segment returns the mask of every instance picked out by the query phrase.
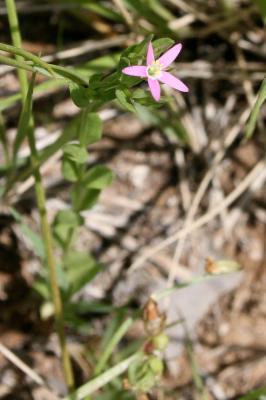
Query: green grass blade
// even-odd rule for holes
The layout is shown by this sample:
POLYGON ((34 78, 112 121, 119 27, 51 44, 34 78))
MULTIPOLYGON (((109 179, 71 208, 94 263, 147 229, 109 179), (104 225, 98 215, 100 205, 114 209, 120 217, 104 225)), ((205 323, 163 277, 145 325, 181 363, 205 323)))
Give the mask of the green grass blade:
POLYGON ((94 379, 88 382, 79 388, 70 395, 65 397, 63 400, 83 400, 87 396, 93 393, 104 386, 108 383, 111 382, 117 377, 124 373, 132 363, 142 357, 141 355, 137 353, 124 360, 94 379))
POLYGON ((255 129, 259 115, 260 110, 262 106, 266 99, 266 77, 265 77, 262 83, 258 93, 257 99, 253 108, 250 115, 245 131, 245 137, 249 139, 250 138, 251 138, 255 129))
POLYGON ((179 290, 195 284, 196 284, 213 279, 215 277, 228 274, 229 272, 225 273, 222 273, 214 275, 212 274, 206 274, 192 278, 191 280, 176 284, 171 287, 162 289, 154 293, 151 297, 157 302, 162 299, 173 294, 176 290, 179 290))
POLYGON ((108 360, 112 354, 113 351, 116 346, 126 333, 133 322, 133 318, 127 318, 120 326, 118 329, 107 344, 105 348, 102 352, 97 364, 95 368, 95 375, 97 375, 103 371, 106 365, 108 360))

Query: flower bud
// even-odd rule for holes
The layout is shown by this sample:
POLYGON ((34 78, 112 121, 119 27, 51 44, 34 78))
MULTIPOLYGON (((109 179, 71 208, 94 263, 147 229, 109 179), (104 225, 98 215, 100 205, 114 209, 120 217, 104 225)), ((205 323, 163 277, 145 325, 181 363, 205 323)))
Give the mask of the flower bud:
POLYGON ((156 336, 152 339, 153 344, 156 350, 163 351, 165 350, 168 345, 169 341, 169 340, 168 336, 164 333, 162 333, 156 336))
POLYGON ((209 258, 207 258, 205 268, 205 272, 211 275, 215 275, 229 273, 235 272, 241 269, 241 266, 236 261, 232 260, 223 260, 215 261, 209 258))
POLYGON ((148 365, 149 367, 156 376, 161 376, 163 372, 164 367, 163 362, 161 359, 155 356, 151 356, 148 361, 148 365))

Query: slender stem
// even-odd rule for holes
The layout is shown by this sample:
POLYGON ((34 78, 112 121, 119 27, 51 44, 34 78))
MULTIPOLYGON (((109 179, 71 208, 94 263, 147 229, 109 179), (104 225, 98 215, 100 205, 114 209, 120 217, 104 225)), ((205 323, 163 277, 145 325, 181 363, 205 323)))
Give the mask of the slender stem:
POLYGON ((17 35, 19 40, 17 46, 13 46, 1 43, 0 44, 0 50, 11 53, 17 56, 21 56, 21 57, 30 61, 39 66, 44 68, 48 70, 53 77, 54 73, 49 64, 44 61, 39 57, 21 48, 21 43, 20 34, 18 35, 16 33, 20 31, 14 30, 14 33, 16 37, 17 35))
POLYGON ((190 338, 188 334, 188 332, 186 332, 187 338, 187 342, 186 346, 188 354, 188 358, 189 358, 192 371, 192 377, 194 382, 195 388, 198 393, 200 399, 203 400, 208 400, 209 398, 208 393, 204 385, 204 382, 202 377, 199 371, 199 368, 195 354, 194 349, 193 343, 190 338))
MULTIPOLYGON (((64 326, 64 316, 62 302, 59 288, 57 280, 56 265, 56 261, 54 255, 52 237, 48 221, 46 207, 46 199, 39 167, 39 159, 34 136, 34 123, 32 116, 29 123, 28 138, 31 151, 31 162, 33 169, 33 173, 35 180, 35 188, 37 204, 39 213, 43 239, 45 247, 46 255, 50 278, 51 289, 55 311, 55 322, 61 348, 62 356, 62 360, 66 381, 69 389, 72 390, 74 386, 73 372, 67 347, 64 326)), ((6 0, 7 10, 13 44, 20 49, 21 46, 21 39, 16 9, 14 0, 6 0)), ((20 84, 22 99, 24 103, 26 98, 28 89, 28 82, 25 70, 18 69, 18 73, 20 84)), ((21 57, 17 55, 17 60, 20 61, 21 57)))
POLYGON ((18 59, 15 60, 15 59, 5 56, 0 55, 0 63, 14 67, 18 68, 23 69, 30 72, 34 72, 34 68, 30 65, 25 62, 18 59))
MULTIPOLYGON (((6 4, 7 8, 8 18, 10 29, 11 36, 13 44, 19 48, 22 48, 21 36, 20 33, 18 20, 17 15, 16 8, 14 0, 6 0, 6 4)), ((23 100, 25 101, 27 93, 27 77, 24 71, 20 69, 18 69, 18 76, 20 83, 20 87, 23 100)), ((22 62, 23 62, 23 57, 19 56, 21 55, 16 55, 16 57, 17 61, 22 62)))
MULTIPOLYGON (((22 49, 17 46, 8 45, 0 42, 0 50, 14 55, 21 66, 21 68, 29 70, 36 70, 45 76, 62 78, 68 79, 80 85, 87 86, 88 82, 84 78, 74 71, 68 68, 48 63, 44 61, 39 57, 27 51, 22 49), (28 64, 23 60, 26 60, 30 63, 28 64)), ((7 64, 13 66, 17 66, 13 59, 13 64, 8 57, 6 62, 2 55, 1 57, 3 62, 7 64)), ((18 32, 14 29, 15 34, 18 32)), ((19 77, 20 81, 21 81, 20 75, 19 77)))
POLYGON ((213 275, 204 274, 204 275, 199 276, 195 277, 190 280, 179 283, 174 284, 173 286, 164 288, 152 294, 151 297, 157 302, 168 296, 172 295, 176 290, 182 289, 192 285, 200 283, 209 280, 213 279, 213 275))
POLYGON ((8 144, 5 132, 5 125, 3 116, 1 110, 0 112, 0 140, 2 144, 3 150, 4 155, 5 159, 6 166, 9 167, 10 163, 10 156, 9 151, 8 144))

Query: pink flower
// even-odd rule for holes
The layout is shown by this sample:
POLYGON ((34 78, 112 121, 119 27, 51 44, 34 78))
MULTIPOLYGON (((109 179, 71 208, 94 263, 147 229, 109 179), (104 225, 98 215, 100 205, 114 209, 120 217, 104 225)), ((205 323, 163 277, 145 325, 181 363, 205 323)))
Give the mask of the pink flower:
POLYGON ((132 66, 124 68, 122 72, 127 75, 140 77, 148 79, 148 84, 152 95, 155 100, 158 101, 160 100, 160 86, 159 82, 167 84, 169 86, 182 92, 188 92, 189 90, 187 86, 180 80, 173 75, 166 71, 166 69, 176 58, 179 54, 182 48, 182 44, 179 43, 175 45, 163 54, 159 59, 155 61, 154 53, 151 41, 148 46, 147 57, 147 66, 132 66))

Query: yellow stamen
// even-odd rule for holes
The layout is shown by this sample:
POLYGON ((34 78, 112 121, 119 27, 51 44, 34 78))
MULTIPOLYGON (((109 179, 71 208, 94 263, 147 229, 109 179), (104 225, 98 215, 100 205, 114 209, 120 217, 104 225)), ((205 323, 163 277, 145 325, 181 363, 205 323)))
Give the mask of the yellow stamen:
POLYGON ((155 61, 148 67, 147 72, 150 78, 156 79, 157 78, 161 75, 161 73, 163 66, 158 59, 157 61, 155 61))

